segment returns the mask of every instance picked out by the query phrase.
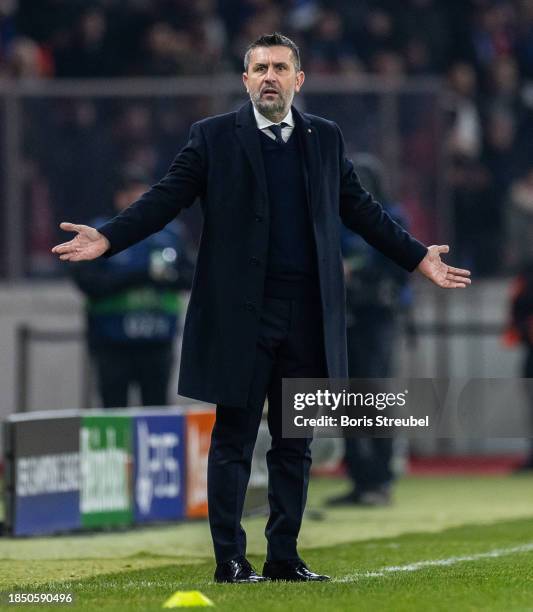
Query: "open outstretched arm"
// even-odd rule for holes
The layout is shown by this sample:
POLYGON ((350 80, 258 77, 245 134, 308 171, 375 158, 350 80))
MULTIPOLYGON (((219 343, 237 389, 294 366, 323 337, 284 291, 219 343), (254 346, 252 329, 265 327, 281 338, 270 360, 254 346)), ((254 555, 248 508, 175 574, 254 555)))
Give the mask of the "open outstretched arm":
POLYGON ((99 257, 109 250, 110 246, 109 240, 97 230, 89 226, 64 222, 60 224, 60 228, 66 231, 76 232, 76 236, 71 240, 53 247, 52 252, 59 255, 61 260, 74 262, 92 260, 99 257))
POLYGON ((60 255, 60 259, 67 261, 81 261, 94 259, 104 254, 110 257, 160 230, 180 213, 182 209, 191 206, 198 196, 202 195, 205 189, 206 171, 206 152, 204 139, 201 128, 198 123, 191 127, 188 144, 177 155, 165 176, 139 199, 111 220, 97 229, 88 226, 61 222, 60 227, 67 231, 74 231, 78 234, 71 240, 56 246, 52 249, 53 253, 60 255))
POLYGON ((470 274, 469 270, 457 268, 447 265, 441 260, 440 255, 449 252, 449 245, 433 245, 429 247, 426 255, 418 265, 417 270, 426 277, 440 287, 445 288, 464 288, 471 284, 470 274))
POLYGON ((340 199, 340 215, 345 225, 362 236, 367 242, 408 271, 417 270, 441 288, 464 288, 471 284, 470 271, 449 266, 441 260, 441 254, 449 252, 449 245, 434 245, 427 247, 414 238, 394 220, 360 183, 351 161, 346 158, 342 135, 339 129, 341 172, 340 199))

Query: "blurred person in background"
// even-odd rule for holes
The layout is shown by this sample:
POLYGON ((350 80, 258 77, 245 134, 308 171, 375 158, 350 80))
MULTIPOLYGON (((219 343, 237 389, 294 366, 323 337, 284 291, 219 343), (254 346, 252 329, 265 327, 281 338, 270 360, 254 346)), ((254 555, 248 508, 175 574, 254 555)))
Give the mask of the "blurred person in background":
POLYGON ((40 46, 34 41, 26 37, 18 37, 12 42, 6 55, 6 59, 4 75, 11 78, 25 80, 32 80, 45 78, 51 75, 51 67, 46 54, 40 46))
POLYGON ((376 55, 384 53, 395 53, 400 49, 401 41, 398 30, 398 25, 395 21, 391 12, 378 5, 379 6, 369 6, 359 30, 357 37, 354 39, 358 56, 364 60, 368 67, 372 66, 376 55))
POLYGON ((478 106, 478 80, 473 66, 465 62, 454 63, 448 73, 448 94, 445 99, 445 108, 448 120, 446 150, 450 161, 448 178, 451 189, 454 234, 457 242, 458 258, 462 265, 473 267, 477 272, 483 267, 487 252, 485 240, 487 215, 484 209, 486 192, 489 181, 486 169, 481 162, 483 147, 483 133, 481 117, 478 106))
MULTIPOLYGON (((401 310, 409 304, 410 296, 407 287, 408 274, 370 246, 358 235, 344 231, 342 245, 347 295, 347 325, 348 377, 356 379, 388 378, 393 376, 394 349, 396 344, 398 316, 401 310)), ((390 504, 392 497, 392 486, 394 475, 392 470, 393 448, 393 437, 359 437, 345 439, 345 461, 352 489, 346 494, 330 499, 329 505, 351 505, 376 506, 390 504)), ((362 184, 377 198, 395 221, 405 226, 399 206, 391 204, 384 191, 384 168, 377 158, 370 155, 354 156, 355 167, 362 184)))
POLYGON ((154 138, 157 129, 156 110, 146 101, 137 100, 126 105, 121 105, 112 127, 113 133, 114 154, 127 165, 142 167, 150 176, 154 175, 158 154, 155 147, 154 138))
POLYGON ((485 242, 491 245, 490 253, 485 253, 484 266, 481 271, 487 274, 501 270, 505 248, 504 231, 504 224, 505 206, 508 200, 509 189, 512 182, 521 169, 521 153, 516 146, 516 135, 517 128, 515 116, 507 110, 499 109, 491 112, 487 117, 485 125, 485 140, 482 158, 482 164, 486 170, 488 183, 483 205, 483 212, 486 217, 483 234, 485 242))
POLYGON ((406 74, 406 63, 402 53, 391 51, 379 51, 373 57, 370 66, 373 72, 384 80, 390 82, 394 82, 403 79, 406 74))
POLYGON ((506 229, 505 244, 506 257, 505 258, 507 269, 515 273, 522 268, 528 262, 533 262, 533 167, 530 167, 526 173, 511 184, 505 209, 505 225, 506 229))
POLYGON ((506 112, 517 119, 519 119, 522 112, 521 87, 520 76, 517 62, 511 57, 501 57, 494 61, 489 68, 487 76, 487 82, 483 98, 483 110, 488 113, 492 111, 497 111, 506 112))
POLYGON ((336 74, 351 75, 358 74, 361 70, 360 63, 355 53, 355 49, 345 34, 342 19, 338 12, 332 9, 322 10, 322 12, 313 31, 311 41, 308 48, 310 70, 319 74, 336 74))
MULTIPOLYGON (((509 325, 504 338, 505 344, 509 347, 513 347, 520 343, 524 347, 525 351, 521 374, 524 379, 526 393, 529 403, 529 429, 533 429, 533 290, 533 258, 530 252, 529 256, 524 254, 525 259, 520 267, 519 273, 512 284, 509 325)), ((533 471, 533 439, 530 439, 528 452, 522 464, 517 468, 517 472, 533 471)), ((533 190, 531 196, 531 204, 533 207, 533 190)), ((530 242, 532 234, 530 234, 530 242)))
POLYGON ((116 62, 110 42, 108 19, 105 11, 95 4, 81 13, 77 20, 76 26, 71 31, 70 36, 66 37, 65 44, 55 50, 55 55, 56 76, 61 77, 78 77, 87 78, 117 75, 116 62))
POLYGON ((474 62, 481 75, 486 76, 486 72, 499 58, 506 57, 513 54, 516 44, 517 24, 515 6, 508 0, 502 0, 497 2, 484 2, 475 10, 470 31, 470 46, 471 58, 474 62))
MULTIPOLYGON (((516 275, 511 287, 510 311, 509 324, 504 339, 505 344, 511 348, 521 344, 525 350, 521 375, 526 379, 533 379, 533 219, 533 167, 530 167, 525 174, 514 181, 511 185, 505 210, 506 215, 505 260, 507 270, 516 275)), ((526 471, 533 470, 533 438, 529 443, 528 454, 517 471, 526 471)), ((530 406, 530 416, 533 426, 533 388, 527 380, 526 391, 530 406)))
POLYGON ((173 27, 170 23, 158 22, 151 27, 145 36, 145 51, 141 65, 141 74, 155 76, 192 75, 197 74, 207 74, 217 67, 208 53, 197 53, 194 33, 173 27))
POLYGON ((414 74, 429 73, 438 73, 445 70, 449 62, 451 42, 451 32, 448 13, 443 4, 437 0, 407 0, 407 2, 398 4, 394 8, 399 26, 405 54, 414 74))
MULTIPOLYGON (((130 249, 111 259, 100 259, 94 262, 80 262, 73 269, 74 280, 86 297, 87 335, 89 352, 94 364, 102 405, 106 408, 126 407, 132 386, 138 386, 143 406, 162 406, 166 403, 181 310, 180 291, 191 288, 193 265, 187 253, 183 226, 175 220, 161 231, 147 238, 130 249)), ((149 180, 141 169, 130 166, 123 170, 117 183, 114 195, 114 207, 117 212, 123 210, 149 188, 149 180)), ((107 221, 110 217, 101 217, 93 221, 98 225, 107 221)))
POLYGON ((482 132, 481 119, 477 104, 478 100, 478 87, 477 76, 473 67, 465 62, 458 62, 451 66, 448 73, 448 95, 445 99, 446 108, 449 118, 449 124, 447 150, 452 157, 461 157, 476 158, 481 154, 482 140, 482 132))

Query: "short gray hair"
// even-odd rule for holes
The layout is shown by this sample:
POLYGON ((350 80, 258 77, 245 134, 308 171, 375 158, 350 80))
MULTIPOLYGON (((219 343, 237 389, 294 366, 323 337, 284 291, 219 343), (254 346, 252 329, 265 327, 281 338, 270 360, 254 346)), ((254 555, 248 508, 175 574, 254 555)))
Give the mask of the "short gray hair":
POLYGON ((262 47, 283 46, 289 48, 292 52, 294 66, 296 71, 300 71, 301 69, 299 48, 297 46, 292 40, 278 32, 271 34, 264 34, 248 46, 244 58, 244 66, 245 72, 248 72, 248 68, 249 66, 251 53, 255 48, 262 47))

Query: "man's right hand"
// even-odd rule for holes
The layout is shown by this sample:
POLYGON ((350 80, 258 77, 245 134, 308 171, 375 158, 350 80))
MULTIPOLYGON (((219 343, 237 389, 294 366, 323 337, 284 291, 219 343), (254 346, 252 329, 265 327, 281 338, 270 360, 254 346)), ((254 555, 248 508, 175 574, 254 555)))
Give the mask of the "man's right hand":
POLYGON ((66 231, 76 232, 77 234, 72 240, 58 245, 52 248, 52 252, 60 255, 60 259, 66 261, 76 261, 93 260, 104 254, 110 247, 109 240, 94 228, 84 225, 79 225, 66 222, 60 223, 60 228, 66 231))

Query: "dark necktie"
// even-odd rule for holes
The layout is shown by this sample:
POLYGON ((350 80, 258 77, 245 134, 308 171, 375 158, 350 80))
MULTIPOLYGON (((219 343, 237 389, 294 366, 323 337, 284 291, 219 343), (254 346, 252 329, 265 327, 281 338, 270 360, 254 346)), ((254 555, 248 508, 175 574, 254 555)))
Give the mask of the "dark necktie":
POLYGON ((282 138, 282 128, 289 125, 285 122, 280 123, 282 124, 274 124, 269 126, 270 131, 274 134, 275 138, 275 141, 279 144, 284 144, 284 142, 282 138))

